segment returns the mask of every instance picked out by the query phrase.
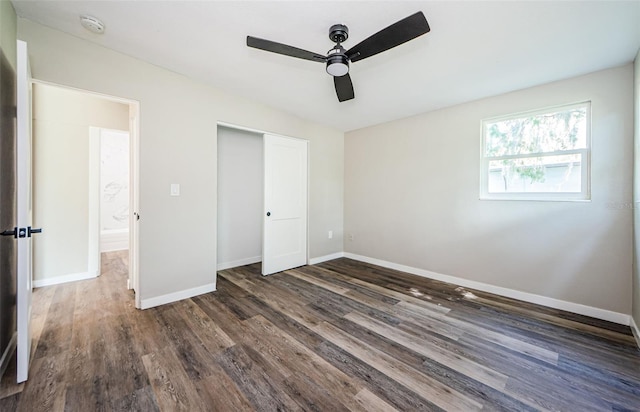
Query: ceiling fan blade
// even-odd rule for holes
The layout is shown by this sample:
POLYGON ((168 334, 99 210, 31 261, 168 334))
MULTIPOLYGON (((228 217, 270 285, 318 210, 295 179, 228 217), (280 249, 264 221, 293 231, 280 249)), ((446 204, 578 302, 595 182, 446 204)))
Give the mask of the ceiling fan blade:
POLYGON ((283 44, 263 39, 247 36, 247 46, 267 51, 297 58, 325 63, 327 58, 323 55, 283 44))
POLYGON ((354 99, 354 92, 352 82, 348 73, 343 76, 338 77, 334 77, 334 84, 337 96, 339 101, 342 102, 348 100, 354 99))
POLYGON ((416 13, 397 22, 380 31, 364 40, 347 51, 346 54, 352 63, 372 56, 395 47, 429 32, 430 28, 424 15, 421 11, 416 13))

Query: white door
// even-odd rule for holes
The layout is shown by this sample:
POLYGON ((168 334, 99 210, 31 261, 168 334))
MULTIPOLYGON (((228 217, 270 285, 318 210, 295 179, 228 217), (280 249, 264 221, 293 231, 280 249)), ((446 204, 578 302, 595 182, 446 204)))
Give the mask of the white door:
POLYGON ((129 171, 129 236, 129 271, 128 288, 134 290, 135 298, 135 308, 141 308, 141 300, 139 288, 139 261, 138 257, 139 237, 139 193, 138 189, 139 179, 139 130, 138 125, 139 107, 138 103, 130 103, 130 137, 129 142, 130 146, 129 171))
POLYGON ((262 275, 267 275, 307 264, 307 141, 264 134, 264 162, 265 174, 264 195, 262 275))
POLYGON ((17 224, 19 229, 18 248, 17 299, 17 383, 27 381, 31 347, 30 321, 31 315, 32 282, 32 208, 31 153, 31 78, 27 52, 27 43, 18 40, 17 49, 17 194, 17 224))

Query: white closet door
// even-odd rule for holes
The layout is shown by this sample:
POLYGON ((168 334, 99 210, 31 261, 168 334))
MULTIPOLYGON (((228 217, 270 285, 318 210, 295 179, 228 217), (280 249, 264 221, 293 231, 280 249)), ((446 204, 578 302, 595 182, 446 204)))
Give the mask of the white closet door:
POLYGON ((264 196, 262 274, 267 275, 307 264, 307 141, 303 140, 270 135, 264 135, 264 161, 265 173, 264 196))

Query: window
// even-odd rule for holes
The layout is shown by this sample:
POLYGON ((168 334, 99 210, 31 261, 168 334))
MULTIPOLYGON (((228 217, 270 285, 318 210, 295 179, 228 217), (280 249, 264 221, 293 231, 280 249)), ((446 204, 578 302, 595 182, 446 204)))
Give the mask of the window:
POLYGON ((589 170, 590 166, 590 102, 482 120, 481 199, 544 200, 590 200, 589 170))

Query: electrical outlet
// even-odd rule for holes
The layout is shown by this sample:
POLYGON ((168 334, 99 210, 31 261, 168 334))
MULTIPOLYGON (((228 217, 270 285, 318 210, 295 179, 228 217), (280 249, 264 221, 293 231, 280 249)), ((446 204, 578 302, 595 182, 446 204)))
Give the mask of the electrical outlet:
POLYGON ((334 231, 330 230, 328 232, 328 239, 332 239, 333 237, 333 232, 334 231))
POLYGON ((354 241, 354 236, 353 234, 349 234, 348 236, 348 240, 350 241, 354 241))

